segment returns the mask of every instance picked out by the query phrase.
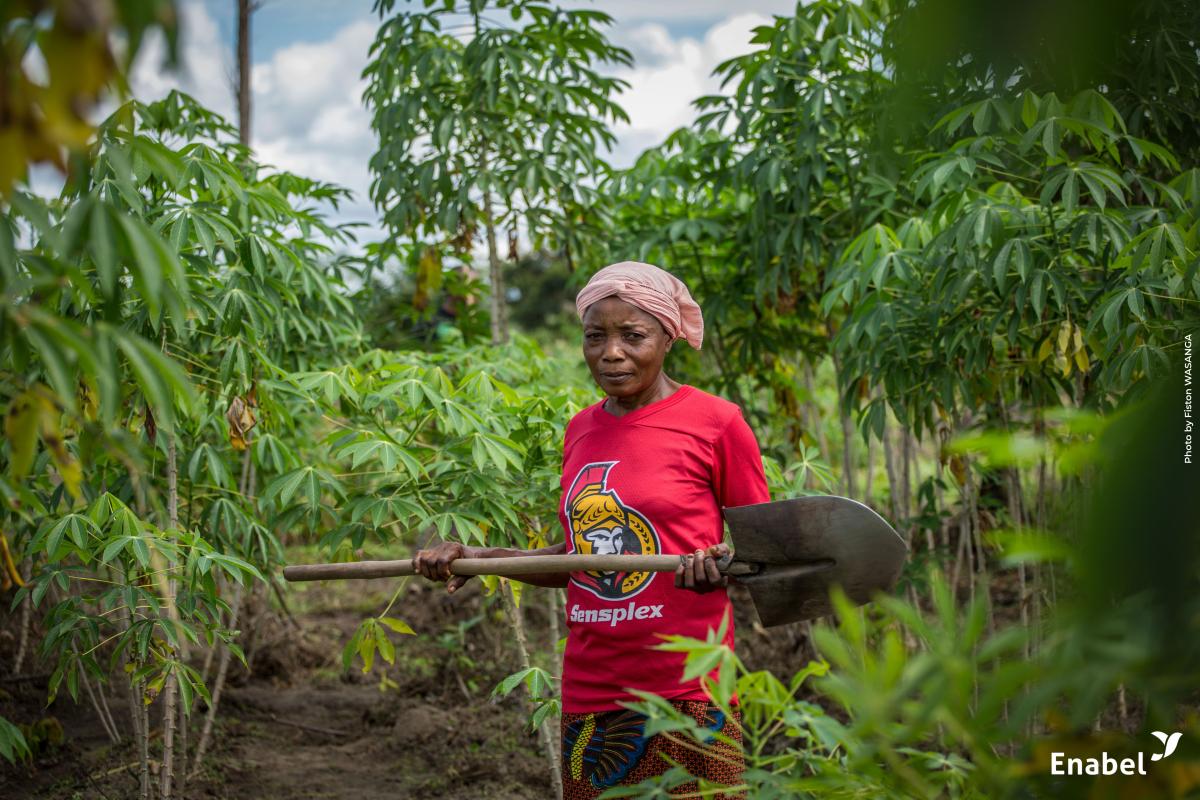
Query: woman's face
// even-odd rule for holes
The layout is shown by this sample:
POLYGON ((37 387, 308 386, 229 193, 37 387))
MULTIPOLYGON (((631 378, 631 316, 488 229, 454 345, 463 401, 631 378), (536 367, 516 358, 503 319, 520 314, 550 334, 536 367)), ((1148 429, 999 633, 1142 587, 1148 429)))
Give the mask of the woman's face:
POLYGON ((651 387, 660 375, 665 355, 672 341, 661 323, 651 314, 615 296, 610 296, 595 302, 586 309, 583 318, 583 354, 595 381, 610 396, 623 397, 636 396, 651 387))

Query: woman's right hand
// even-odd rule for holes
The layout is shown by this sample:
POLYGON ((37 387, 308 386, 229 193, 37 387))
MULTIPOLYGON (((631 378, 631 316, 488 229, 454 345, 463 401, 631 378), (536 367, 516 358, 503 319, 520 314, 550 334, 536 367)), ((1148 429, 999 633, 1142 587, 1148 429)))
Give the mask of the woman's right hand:
POLYGON ((442 542, 431 548, 420 550, 415 554, 412 560, 414 572, 432 581, 445 581, 447 585, 447 592, 452 593, 469 581, 470 576, 453 575, 450 570, 450 563, 457 558, 475 557, 474 548, 469 548, 457 542, 442 542))

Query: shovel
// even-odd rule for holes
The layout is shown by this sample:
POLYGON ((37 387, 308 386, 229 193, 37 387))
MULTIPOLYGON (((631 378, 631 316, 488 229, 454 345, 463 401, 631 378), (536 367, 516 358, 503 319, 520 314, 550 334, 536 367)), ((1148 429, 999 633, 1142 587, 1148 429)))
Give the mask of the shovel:
MULTIPOLYGON (((851 499, 834 496, 810 496, 723 509, 736 553, 717 561, 719 571, 748 588, 761 623, 768 627, 832 614, 829 590, 838 584, 856 605, 867 603, 875 592, 888 591, 898 578, 907 554, 907 545, 895 530, 871 508, 851 499)), ((518 578, 528 574, 585 571, 674 572, 686 556, 677 555, 576 555, 458 558, 449 565, 455 575, 494 575, 518 578)), ((289 581, 380 578, 415 574, 410 559, 288 566, 283 575, 289 581)))

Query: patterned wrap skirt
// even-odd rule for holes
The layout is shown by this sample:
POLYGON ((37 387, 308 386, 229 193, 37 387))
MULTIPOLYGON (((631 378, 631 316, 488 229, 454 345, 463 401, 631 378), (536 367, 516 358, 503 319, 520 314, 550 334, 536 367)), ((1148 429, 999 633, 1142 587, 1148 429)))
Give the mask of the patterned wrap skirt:
MULTIPOLYGON (((657 734, 648 738, 644 736, 645 716, 632 711, 622 710, 583 713, 563 713, 561 721, 563 800, 592 800, 611 786, 629 786, 666 772, 674 764, 680 764, 692 775, 716 783, 732 786, 740 783, 744 769, 740 712, 735 706, 732 719, 706 701, 671 701, 676 708, 691 716, 698 724, 721 733, 737 742, 737 749, 715 740, 706 745, 699 745, 688 734, 657 734)), ((672 795, 698 791, 698 781, 690 781, 671 790, 672 795)), ((743 798, 743 792, 716 794, 715 798, 743 798)))

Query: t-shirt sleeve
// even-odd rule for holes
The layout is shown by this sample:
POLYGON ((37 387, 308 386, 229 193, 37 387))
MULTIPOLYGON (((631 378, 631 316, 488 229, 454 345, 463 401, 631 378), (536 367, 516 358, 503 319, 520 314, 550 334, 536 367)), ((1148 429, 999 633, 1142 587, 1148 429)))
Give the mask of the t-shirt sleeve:
POLYGON ((770 497, 763 467, 761 453, 755 436, 739 409, 715 441, 713 475, 715 492, 720 508, 770 502, 770 497))

